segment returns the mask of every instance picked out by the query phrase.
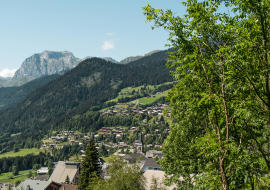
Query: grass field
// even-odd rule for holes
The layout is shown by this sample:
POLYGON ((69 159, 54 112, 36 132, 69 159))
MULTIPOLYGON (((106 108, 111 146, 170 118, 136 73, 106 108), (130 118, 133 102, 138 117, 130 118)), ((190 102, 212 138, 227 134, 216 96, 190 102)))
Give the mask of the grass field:
POLYGON ((12 151, 1 154, 0 153, 0 158, 7 157, 13 157, 20 156, 24 156, 28 154, 34 153, 35 154, 40 154, 38 153, 42 151, 42 150, 35 148, 31 148, 33 149, 22 149, 18 152, 15 153, 12 151))
POLYGON ((155 97, 147 97, 141 98, 139 99, 139 103, 148 104, 150 104, 154 102, 160 98, 164 96, 167 96, 168 95, 168 91, 167 91, 165 92, 164 92, 160 94, 156 94, 155 97))
POLYGON ((106 162, 110 162, 108 161, 113 160, 117 158, 119 156, 117 155, 111 155, 108 157, 100 157, 106 162))
POLYGON ((34 170, 26 170, 22 171, 19 171, 19 175, 15 176, 14 175, 14 179, 11 179, 8 177, 12 175, 12 172, 4 173, 3 172, 0 176, 0 182, 4 182, 5 183, 9 182, 14 183, 19 180, 20 181, 24 181, 25 178, 29 178, 26 176, 30 173, 28 172, 31 171, 32 173, 36 173, 35 172, 34 170))
MULTIPOLYGON (((117 101, 118 101, 119 98, 127 97, 131 97, 133 95, 119 95, 122 93, 124 94, 126 92, 132 92, 134 90, 136 91, 142 89, 140 88, 145 86, 143 84, 142 86, 134 87, 131 89, 125 88, 123 89, 119 92, 117 97, 106 102, 117 101)), ((172 82, 166 82, 168 83, 159 84, 161 85, 156 85, 156 88, 162 85, 174 83, 172 82)), ((154 85, 147 85, 146 88, 153 89, 154 89, 154 85)))

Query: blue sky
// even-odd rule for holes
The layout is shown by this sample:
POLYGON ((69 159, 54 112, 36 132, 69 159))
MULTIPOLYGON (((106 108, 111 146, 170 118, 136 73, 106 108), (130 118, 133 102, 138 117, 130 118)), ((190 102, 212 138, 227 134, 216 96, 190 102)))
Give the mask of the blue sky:
POLYGON ((40 53, 45 50, 56 51, 62 51, 67 50, 71 52, 78 58, 83 58, 87 56, 110 57, 118 61, 130 56, 143 55, 153 50, 158 50, 168 49, 163 45, 167 43, 168 33, 161 28, 151 30, 152 23, 145 23, 146 19, 142 12, 141 7, 145 6, 149 3, 154 8, 170 9, 181 17, 185 12, 185 7, 181 5, 181 0, 137 0, 133 1, 129 0, 29 0, 0 0, 0 76, 12 76, 16 69, 18 69, 23 61, 35 53, 40 53))
POLYGON ((145 17, 142 13, 141 7, 145 6, 149 3, 156 8, 170 9, 175 12, 177 12, 181 15, 185 12, 185 8, 181 5, 181 1, 177 0, 138 0, 134 1, 120 0, 101 0, 97 1, 91 0, 23 0, 0 0, 0 27, 1 31, 0 40, 0 76, 5 76, 12 75, 16 69, 18 69, 23 61, 35 53, 40 53, 45 50, 58 51, 62 51, 67 50, 73 53, 76 57, 81 58, 88 56, 107 57, 111 57, 118 61, 130 56, 143 55, 153 50, 160 49, 167 49, 164 45, 167 41, 168 33, 161 28, 153 30, 151 29, 152 23, 145 23, 145 17))

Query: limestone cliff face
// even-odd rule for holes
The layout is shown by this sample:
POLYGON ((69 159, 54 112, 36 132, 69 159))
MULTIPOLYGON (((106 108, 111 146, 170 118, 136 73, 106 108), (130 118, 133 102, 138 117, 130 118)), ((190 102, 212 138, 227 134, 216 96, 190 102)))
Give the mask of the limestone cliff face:
POLYGON ((44 51, 41 53, 32 55, 32 56, 28 58, 23 62, 21 66, 16 72, 13 78, 13 79, 28 76, 35 78, 45 75, 49 75, 53 74, 58 73, 64 70, 69 70, 75 67, 81 61, 80 59, 75 57, 71 52, 65 51, 61 52, 49 51, 44 51))

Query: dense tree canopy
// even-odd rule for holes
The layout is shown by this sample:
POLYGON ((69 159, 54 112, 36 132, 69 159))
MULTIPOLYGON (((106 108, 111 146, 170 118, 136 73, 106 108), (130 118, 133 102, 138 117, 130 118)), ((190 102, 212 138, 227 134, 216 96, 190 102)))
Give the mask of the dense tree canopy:
MULTIPOLYGON (((101 109, 104 105, 106 106, 105 102, 116 97, 121 89, 131 86, 152 85, 156 85, 173 81, 173 78, 168 73, 174 69, 164 67, 168 56, 166 51, 153 54, 150 56, 125 65, 115 64, 106 61, 102 59, 94 58, 85 60, 73 69, 67 72, 63 75, 57 78, 34 90, 23 99, 20 103, 13 107, 0 110, 0 151, 3 153, 14 149, 14 147, 23 148, 27 148, 40 147, 41 139, 51 131, 59 126, 71 117, 78 114, 82 114, 90 110, 95 111, 101 109), (13 137, 10 135, 20 133, 20 134, 13 137)), ((87 132, 96 130, 97 126, 88 126, 87 132)), ((33 85, 38 86, 40 83, 33 85)), ((33 84, 29 91, 32 90, 33 84)), ((45 80, 52 79, 50 77, 45 80)))
POLYGON ((85 156, 82 162, 82 171, 79 177, 79 184, 78 189, 81 190, 85 190, 87 187, 92 185, 100 175, 101 170, 100 166, 98 162, 99 156, 99 154, 95 146, 93 139, 90 139, 89 144, 88 144, 86 149, 85 156))
POLYGON ((171 53, 167 66, 177 68, 173 74, 179 81, 170 93, 168 97, 171 102, 172 114, 177 120, 178 124, 172 127, 172 132, 166 140, 163 149, 165 158, 160 161, 166 173, 170 176, 166 182, 177 182, 180 187, 199 189, 261 189, 268 188, 267 179, 264 174, 268 173, 270 168, 269 151, 270 92, 269 79, 269 56, 270 2, 266 0, 255 1, 221 0, 196 2, 196 0, 187 0, 183 5, 187 7, 187 13, 181 18, 175 15, 169 10, 155 9, 148 5, 143 8, 148 21, 154 21, 154 27, 163 27, 170 32, 169 40, 175 52, 171 53), (224 5, 228 7, 229 13, 221 13, 217 10, 224 5), (184 177, 183 181, 178 180, 179 176, 184 177))

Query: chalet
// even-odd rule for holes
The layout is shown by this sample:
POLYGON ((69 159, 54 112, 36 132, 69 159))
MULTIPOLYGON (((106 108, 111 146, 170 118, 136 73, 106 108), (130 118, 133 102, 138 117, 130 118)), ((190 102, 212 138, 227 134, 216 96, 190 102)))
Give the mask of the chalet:
POLYGON ((12 190, 13 189, 15 188, 15 184, 11 183, 0 183, 0 190, 8 190, 9 188, 10 186, 12 190))
POLYGON ((39 175, 43 175, 47 174, 49 170, 48 167, 42 167, 38 170, 37 171, 38 176, 39 175))
POLYGON ((76 185, 75 186, 73 182, 72 184, 63 184, 59 190, 75 190, 79 187, 76 185))
POLYGON ((146 157, 149 158, 154 158, 155 156, 159 156, 157 157, 162 158, 163 154, 162 151, 152 150, 150 150, 146 152, 146 157))
POLYGON ((137 112, 137 115, 140 116, 144 113, 143 112, 139 112, 141 111, 137 112))
POLYGON ((87 136, 84 136, 83 139, 89 139, 91 137, 87 136))
POLYGON ((116 134, 116 137, 122 138, 123 134, 116 134))
POLYGON ((68 177, 69 175, 70 182, 73 183, 77 184, 79 179, 78 179, 80 172, 80 163, 76 162, 69 162, 59 161, 56 166, 49 180, 59 183, 64 183, 67 175, 68 177))
POLYGON ((58 183, 54 181, 49 181, 33 180, 28 179, 24 181, 19 184, 16 188, 16 190, 26 189, 27 190, 33 190, 31 189, 38 190, 59 190, 62 185, 63 184, 58 183))
POLYGON ((153 117, 153 116, 157 115, 157 113, 153 112, 148 112, 148 115, 153 117))
POLYGON ((126 143, 122 142, 118 142, 118 149, 123 149, 128 147, 128 145, 126 143))

